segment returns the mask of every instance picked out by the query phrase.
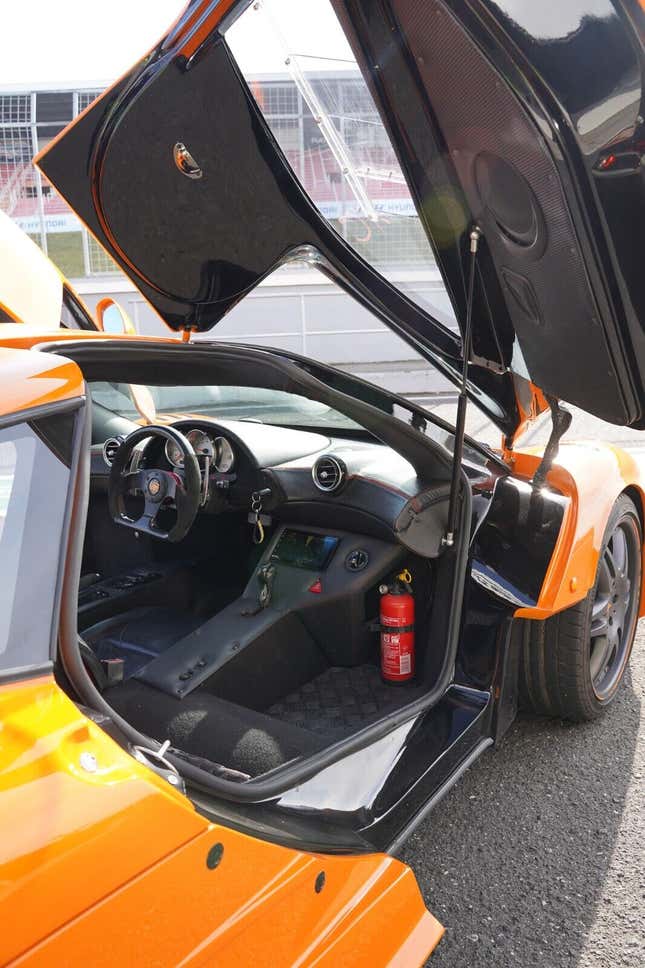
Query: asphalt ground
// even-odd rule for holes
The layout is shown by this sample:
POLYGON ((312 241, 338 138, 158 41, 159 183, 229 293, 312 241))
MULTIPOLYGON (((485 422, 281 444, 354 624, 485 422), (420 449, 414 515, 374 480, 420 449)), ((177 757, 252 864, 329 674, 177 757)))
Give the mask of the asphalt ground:
POLYGON ((484 754, 410 838, 401 857, 414 869, 428 909, 447 927, 445 935, 429 964, 434 968, 507 968, 641 968, 645 962, 645 813, 643 799, 645 780, 645 625, 642 621, 628 673, 618 696, 601 721, 584 725, 520 716, 498 748, 484 754))
MULTIPOLYGON (((499 747, 485 753, 410 838, 401 857, 414 869, 427 905, 447 930, 429 964, 434 968, 512 968, 643 968, 645 955, 645 620, 641 622, 628 672, 616 700, 599 721, 583 725, 520 715, 499 747)), ((578 413, 569 438, 609 439, 642 454, 645 434, 633 434, 623 429, 603 426, 578 413)), ((532 435, 537 444, 549 427, 532 435)))

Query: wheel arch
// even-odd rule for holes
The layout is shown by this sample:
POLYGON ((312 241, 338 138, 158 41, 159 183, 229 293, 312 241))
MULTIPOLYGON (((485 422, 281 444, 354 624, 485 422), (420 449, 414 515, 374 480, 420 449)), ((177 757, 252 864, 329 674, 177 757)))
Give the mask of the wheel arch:
MULTIPOLYGON (((622 492, 632 500, 638 512, 641 525, 641 533, 645 535, 645 486, 636 484, 631 484, 622 492)), ((642 549, 642 578, 639 609, 639 617, 645 617, 645 543, 642 549)))

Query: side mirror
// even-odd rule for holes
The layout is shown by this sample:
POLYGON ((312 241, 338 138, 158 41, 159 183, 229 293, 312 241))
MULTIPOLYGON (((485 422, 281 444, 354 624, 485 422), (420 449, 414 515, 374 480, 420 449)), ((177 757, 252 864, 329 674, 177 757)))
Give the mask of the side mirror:
POLYGON ((125 334, 135 334, 135 329, 128 315, 124 309, 109 296, 99 301, 96 307, 96 320, 99 329, 105 333, 118 335, 125 334))

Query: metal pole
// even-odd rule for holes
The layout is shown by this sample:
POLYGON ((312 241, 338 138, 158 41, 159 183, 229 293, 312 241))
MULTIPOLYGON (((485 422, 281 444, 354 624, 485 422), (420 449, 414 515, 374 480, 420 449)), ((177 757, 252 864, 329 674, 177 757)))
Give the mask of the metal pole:
MULTIPOLYGON (((40 171, 34 167, 36 185, 38 210, 41 230, 41 247, 44 253, 48 256, 48 250, 46 224, 42 188, 42 177, 40 171)), ((30 131, 31 146, 32 158, 38 151, 38 147, 36 113, 36 92, 31 92, 31 108, 30 131)))

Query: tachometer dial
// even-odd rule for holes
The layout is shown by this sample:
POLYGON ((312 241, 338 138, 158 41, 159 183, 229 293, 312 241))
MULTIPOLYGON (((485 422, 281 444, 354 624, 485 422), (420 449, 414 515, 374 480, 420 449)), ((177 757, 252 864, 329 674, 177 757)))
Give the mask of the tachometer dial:
POLYGON ((193 448, 197 456, 207 456, 213 459, 215 455, 215 447, 214 443, 208 435, 202 430, 196 428, 189 431, 186 436, 193 448))
POLYGON ((228 440, 223 437, 218 437, 214 440, 215 452, 215 466, 216 470, 222 473, 231 473, 235 464, 235 454, 228 440))
POLYGON ((184 463, 184 456, 182 450, 174 440, 168 439, 167 438, 165 446, 165 454, 170 464, 178 468, 182 468, 184 463))

